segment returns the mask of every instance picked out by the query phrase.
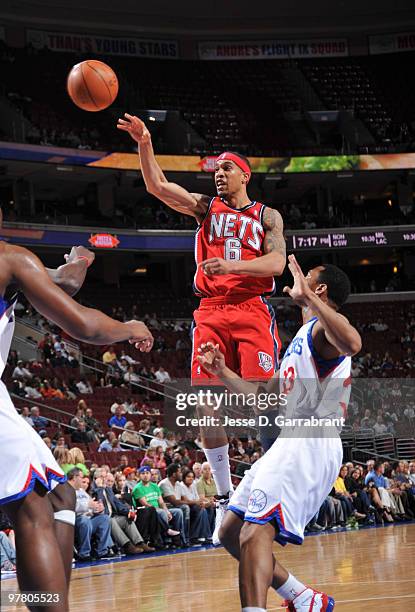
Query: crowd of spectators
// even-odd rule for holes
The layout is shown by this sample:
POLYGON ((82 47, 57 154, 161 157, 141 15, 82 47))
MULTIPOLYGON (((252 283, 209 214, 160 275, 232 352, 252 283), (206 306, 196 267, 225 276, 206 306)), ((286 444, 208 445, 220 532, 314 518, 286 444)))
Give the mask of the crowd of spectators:
POLYGON ((95 558, 105 558, 120 554, 132 555, 159 550, 210 544, 214 526, 216 490, 208 463, 203 464, 198 479, 192 469, 172 462, 161 470, 148 464, 132 467, 126 455, 121 456, 120 464, 112 469, 107 465, 88 462, 88 470, 81 449, 55 448, 54 455, 77 493, 76 520, 76 548, 78 561, 86 561, 95 558))
MULTIPOLYGON (((163 422, 163 412, 156 408, 151 393, 138 387, 143 382, 161 387, 172 385, 173 377, 162 365, 148 367, 126 346, 108 346, 99 353, 101 371, 95 376, 81 374, 82 356, 78 349, 45 322, 36 320, 45 334, 39 344, 39 359, 23 361, 15 350, 10 352, 8 366, 10 390, 18 397, 21 416, 40 435, 51 450, 77 492, 76 554, 80 560, 109 557, 115 554, 140 554, 157 549, 210 543, 215 513, 215 487, 208 464, 204 463, 201 438, 191 431, 170 431, 163 422), (70 406, 73 413, 62 418, 46 405, 70 406), (95 402, 100 390, 106 398, 105 389, 112 391, 98 411, 95 402), (44 374, 51 371, 62 373, 62 378, 44 374), (126 379, 126 375, 135 376, 135 380, 126 379)), ((410 436, 414 428, 415 408, 411 371, 413 360, 409 340, 415 332, 415 307, 411 305, 405 310, 401 336, 384 355, 365 353, 354 358, 352 373, 355 380, 346 423, 345 432, 365 434, 374 438, 410 436), (399 349, 408 358, 400 361, 403 373, 402 378, 388 378, 389 373, 400 373, 396 353, 399 349)), ((343 466, 330 494, 308 527, 309 532, 408 520, 414 517, 415 462, 348 464, 343 466)), ((147 314, 145 320, 156 335, 161 334, 156 361, 175 349, 186 351, 187 345, 178 344, 188 332, 188 324, 173 320, 162 321, 154 314, 147 314), (173 337, 168 346, 162 346, 165 332, 173 337)), ((235 485, 263 453, 260 441, 253 437, 230 437, 231 466, 235 485)), ((357 326, 365 339, 391 334, 391 320, 378 315, 373 320, 357 321, 357 326)), ((292 335, 298 323, 289 307, 280 303, 277 308, 277 316, 288 335, 292 335)), ((6 540, 1 536, 2 563, 13 571, 14 557, 9 555, 13 534, 5 527, 6 540)), ((138 315, 134 307, 117 306, 112 309, 112 315, 122 320, 138 315)))

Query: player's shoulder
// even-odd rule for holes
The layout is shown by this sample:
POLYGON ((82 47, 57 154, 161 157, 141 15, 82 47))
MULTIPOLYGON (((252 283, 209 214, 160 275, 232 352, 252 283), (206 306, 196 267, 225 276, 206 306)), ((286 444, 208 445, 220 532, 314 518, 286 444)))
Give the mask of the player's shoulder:
POLYGON ((190 195, 193 197, 196 202, 199 209, 203 210, 208 208, 213 198, 205 194, 195 193, 193 191, 190 195))
POLYGON ((26 248, 18 245, 12 244, 2 241, 0 243, 0 255, 9 257, 24 256, 29 256, 33 254, 26 248))
POLYGON ((281 215, 278 210, 274 209, 267 205, 263 204, 262 217, 262 221, 265 229, 271 230, 279 228, 283 229, 283 220, 281 215))

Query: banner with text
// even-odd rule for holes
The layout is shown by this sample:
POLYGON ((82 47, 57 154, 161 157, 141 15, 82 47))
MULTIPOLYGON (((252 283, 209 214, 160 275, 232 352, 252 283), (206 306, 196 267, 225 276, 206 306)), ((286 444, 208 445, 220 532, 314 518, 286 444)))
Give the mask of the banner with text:
POLYGON ((377 35, 369 37, 369 53, 374 55, 392 53, 414 51, 415 49, 415 32, 408 32, 404 33, 397 33, 377 35))
MULTIPOLYGON (((375 171, 388 170, 415 170, 415 153, 397 153, 393 154, 375 154, 292 157, 250 157, 249 159, 253 173, 270 174, 328 172, 375 171)), ((10 160, 34 162, 44 162, 57 165, 59 169, 69 170, 66 166, 85 166, 118 170, 129 170, 136 171, 140 169, 139 156, 135 153, 99 151, 16 143, 5 141, 0 141, 0 160, 10 160)), ((163 171, 170 172, 214 172, 216 156, 206 156, 202 158, 195 155, 155 155, 158 163, 163 171)))
POLYGON ((342 57, 349 55, 347 39, 342 39, 332 38, 330 39, 294 40, 241 41, 208 41, 199 43, 199 57, 203 60, 217 60, 266 59, 342 57))
POLYGON ((63 52, 85 53, 146 58, 154 58, 175 59, 179 58, 179 50, 177 41, 140 38, 103 36, 90 34, 35 30, 28 29, 26 33, 26 41, 38 49, 46 48, 52 51, 63 52))

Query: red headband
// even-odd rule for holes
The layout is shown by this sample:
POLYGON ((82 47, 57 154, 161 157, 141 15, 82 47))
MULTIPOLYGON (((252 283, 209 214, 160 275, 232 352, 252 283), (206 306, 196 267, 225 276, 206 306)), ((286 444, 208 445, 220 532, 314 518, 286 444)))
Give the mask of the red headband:
POLYGON ((219 157, 218 156, 216 161, 226 160, 234 162, 241 170, 249 175, 248 181, 250 179, 251 175, 251 170, 247 163, 241 158, 237 155, 234 154, 230 152, 224 152, 219 157))

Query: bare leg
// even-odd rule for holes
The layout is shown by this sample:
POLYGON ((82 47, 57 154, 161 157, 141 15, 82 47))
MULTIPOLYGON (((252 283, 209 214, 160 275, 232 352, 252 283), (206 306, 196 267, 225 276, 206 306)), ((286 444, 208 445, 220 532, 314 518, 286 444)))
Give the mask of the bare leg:
POLYGON ((245 522, 240 533, 240 548, 241 552, 239 570, 239 586, 241 602, 242 607, 252 606, 266 609, 267 597, 268 590, 273 581, 274 566, 272 550, 274 537, 276 532, 275 528, 271 522, 262 525, 258 524, 245 522))
MULTIPOLYGON (((59 593, 59 602, 48 607, 49 612, 65 612, 69 610, 68 603, 66 578, 62 559, 55 533, 54 518, 51 505, 47 497, 45 488, 36 482, 34 490, 23 498, 5 505, 4 509, 13 525, 16 539, 17 575, 19 586, 22 591, 39 591, 55 593, 59 593)), ((34 612, 42 611, 45 607, 31 606, 30 610, 34 612)))
MULTIPOLYGON (((69 586, 72 566, 74 539, 74 524, 60 519, 58 514, 58 518, 55 517, 55 528, 56 536, 64 565, 67 584, 69 591, 69 586)), ((57 485, 48 497, 53 509, 54 513, 58 513, 62 511, 66 511, 73 512, 73 519, 75 519, 75 514, 76 496, 74 488, 68 482, 57 485)))
MULTIPOLYGON (((244 524, 243 520, 237 516, 234 512, 228 511, 223 521, 219 534, 221 542, 227 551, 239 562, 241 556, 240 541, 240 533, 244 524)), ((288 580, 288 571, 276 560, 274 555, 272 555, 273 571, 271 586, 276 590, 282 586, 288 580)), ((273 538, 275 535, 275 530, 274 532, 273 538)))

